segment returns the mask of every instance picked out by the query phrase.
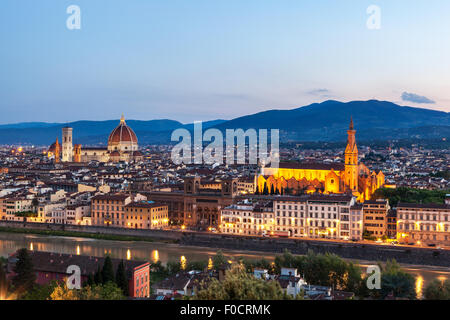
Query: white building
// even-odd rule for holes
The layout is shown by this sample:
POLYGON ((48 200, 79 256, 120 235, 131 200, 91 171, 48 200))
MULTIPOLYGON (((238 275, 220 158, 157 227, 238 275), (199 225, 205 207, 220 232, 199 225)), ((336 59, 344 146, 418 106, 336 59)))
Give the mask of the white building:
POLYGON ((268 235, 274 230, 274 219, 273 206, 271 201, 265 201, 252 204, 248 202, 247 203, 235 204, 229 206, 221 210, 219 228, 222 233, 245 235, 268 235))
POLYGON ((318 238, 341 239, 350 239, 350 209, 356 202, 355 196, 347 195, 305 195, 301 196, 283 196, 274 198, 275 227, 275 231, 281 231, 288 232, 290 237, 305 237, 318 238))

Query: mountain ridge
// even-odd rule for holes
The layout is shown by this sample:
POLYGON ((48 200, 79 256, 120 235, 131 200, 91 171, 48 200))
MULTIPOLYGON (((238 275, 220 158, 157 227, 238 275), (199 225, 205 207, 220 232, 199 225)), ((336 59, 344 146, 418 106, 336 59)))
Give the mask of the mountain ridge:
MULTIPOLYGON (((435 138, 448 138, 450 134, 450 113, 441 111, 399 105, 392 102, 376 100, 342 102, 334 100, 329 100, 319 103, 315 103, 287 110, 273 109, 246 115, 229 120, 220 119, 203 122, 203 130, 210 128, 217 128, 223 132, 227 129, 280 129, 280 141, 340 141, 346 138, 346 132, 351 117, 353 118, 357 132, 357 139, 395 139, 409 137, 414 137, 418 139, 435 138)), ((61 135, 61 127, 68 125, 74 127, 74 141, 85 145, 106 144, 108 135, 118 125, 118 120, 95 121, 91 120, 82 120, 68 123, 54 125, 41 122, 0 125, 0 144, 25 144, 48 145, 61 135)), ((127 124, 136 132, 140 144, 154 144, 170 142, 170 136, 172 131, 181 127, 193 131, 193 124, 183 124, 179 121, 167 119, 155 120, 126 120, 127 124)))

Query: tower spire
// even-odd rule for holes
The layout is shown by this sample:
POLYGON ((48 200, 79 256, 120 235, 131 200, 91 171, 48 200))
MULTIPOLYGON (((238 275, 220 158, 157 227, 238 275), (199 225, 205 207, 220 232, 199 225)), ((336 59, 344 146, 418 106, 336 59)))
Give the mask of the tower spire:
POLYGON ((350 127, 349 125, 349 130, 354 130, 354 126, 352 117, 351 115, 350 127))

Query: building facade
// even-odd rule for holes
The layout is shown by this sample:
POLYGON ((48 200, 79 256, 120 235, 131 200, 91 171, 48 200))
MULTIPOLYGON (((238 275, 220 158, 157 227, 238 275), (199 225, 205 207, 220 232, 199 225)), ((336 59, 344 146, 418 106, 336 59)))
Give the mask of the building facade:
POLYGON ((385 176, 381 171, 375 172, 370 170, 362 163, 358 163, 358 150, 355 136, 356 132, 352 119, 349 126, 347 146, 344 155, 345 159, 344 163, 334 163, 330 164, 320 163, 285 163, 281 162, 277 168, 265 167, 261 168, 261 172, 255 182, 257 190, 261 193, 266 188, 269 190, 287 190, 291 193, 296 194, 305 192, 310 193, 336 194, 351 193, 361 202, 370 199, 371 195, 379 188, 383 186, 385 182, 385 176))
POLYGON ((226 234, 249 235, 269 235, 273 233, 275 224, 274 218, 273 205, 272 201, 264 201, 266 202, 248 203, 245 202, 228 206, 221 210, 220 221, 220 231, 226 234))
POLYGON ((403 203, 399 203, 397 207, 397 236, 399 241, 405 243, 410 243, 442 245, 450 245, 450 204, 425 204, 403 203))
POLYGON ((58 139, 48 148, 47 155, 55 160, 55 162, 83 162, 97 161, 101 162, 138 161, 142 160, 143 156, 139 149, 137 136, 131 128, 127 126, 124 118, 122 114, 119 124, 109 135, 107 143, 107 147, 82 147, 81 144, 73 144, 73 128, 65 126, 62 130, 62 146, 59 145, 58 139))
POLYGON ((368 201, 364 202, 363 208, 364 222, 364 230, 367 234, 375 237, 380 238, 387 236, 387 217, 390 207, 387 199, 378 199, 374 201, 368 201))

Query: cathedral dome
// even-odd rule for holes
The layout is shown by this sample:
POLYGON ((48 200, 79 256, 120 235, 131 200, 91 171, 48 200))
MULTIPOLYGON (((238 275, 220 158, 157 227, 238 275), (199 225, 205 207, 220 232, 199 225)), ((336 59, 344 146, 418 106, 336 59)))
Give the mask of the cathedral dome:
POLYGON ((122 143, 126 143, 137 144, 138 140, 136 135, 132 129, 128 126, 126 125, 124 117, 122 116, 119 125, 113 130, 109 136, 108 140, 108 144, 109 146, 113 145, 117 145, 122 143))
POLYGON ((49 148, 47 152, 54 154, 57 152, 61 152, 61 147, 57 138, 56 140, 49 148))

